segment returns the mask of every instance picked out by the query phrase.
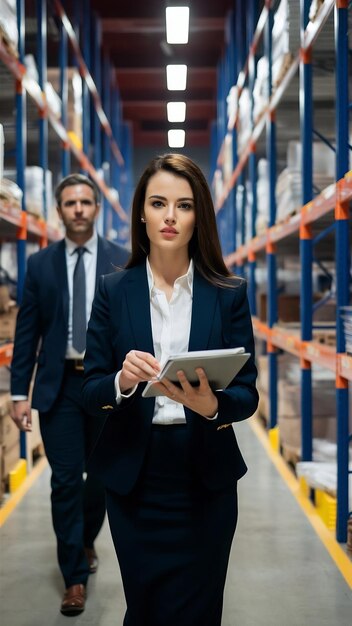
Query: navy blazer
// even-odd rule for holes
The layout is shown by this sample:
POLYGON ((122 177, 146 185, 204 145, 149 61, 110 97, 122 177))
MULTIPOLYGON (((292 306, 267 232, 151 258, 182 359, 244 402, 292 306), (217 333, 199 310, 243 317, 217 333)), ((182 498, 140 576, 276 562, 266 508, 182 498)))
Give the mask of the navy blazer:
MULTIPOLYGON (((135 394, 116 405, 114 380, 129 350, 136 349, 154 354, 150 310, 150 302, 146 266, 141 265, 101 278, 93 304, 87 335, 87 346, 84 363, 85 377, 82 392, 82 397, 86 410, 95 415, 108 415, 90 460, 90 469, 96 472, 107 487, 121 494, 129 493, 135 485, 141 470, 148 444, 154 409, 155 399, 140 396, 146 383, 139 384, 135 394)), ((254 344, 251 320, 246 293, 246 282, 238 278, 235 288, 219 288, 211 284, 196 271, 194 277, 192 311, 189 350, 213 349, 244 346, 252 356, 226 390, 216 393, 219 406, 217 419, 211 422, 185 407, 186 420, 190 430, 190 444, 195 473, 207 488, 216 490, 229 486, 247 471, 231 423, 249 418, 256 410, 258 399, 255 383, 257 373, 254 361, 254 344)))
MULTIPOLYGON (((65 250, 65 239, 50 245, 29 257, 22 301, 17 319, 13 357, 11 365, 11 395, 28 395, 31 380, 35 364, 37 363, 37 370, 33 389, 32 406, 42 412, 48 412, 57 398, 62 383, 67 343, 69 299, 65 250)), ((129 251, 98 236, 96 288, 100 275, 115 271, 115 266, 125 265, 129 256, 129 251)))

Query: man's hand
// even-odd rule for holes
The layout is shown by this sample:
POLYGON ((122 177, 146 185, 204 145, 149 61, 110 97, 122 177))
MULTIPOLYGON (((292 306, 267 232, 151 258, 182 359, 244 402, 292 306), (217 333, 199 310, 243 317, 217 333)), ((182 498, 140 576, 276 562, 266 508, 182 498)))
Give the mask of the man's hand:
POLYGON ((11 409, 11 416, 13 420, 17 426, 19 430, 26 432, 32 432, 31 406, 28 400, 20 400, 18 401, 13 401, 11 409))

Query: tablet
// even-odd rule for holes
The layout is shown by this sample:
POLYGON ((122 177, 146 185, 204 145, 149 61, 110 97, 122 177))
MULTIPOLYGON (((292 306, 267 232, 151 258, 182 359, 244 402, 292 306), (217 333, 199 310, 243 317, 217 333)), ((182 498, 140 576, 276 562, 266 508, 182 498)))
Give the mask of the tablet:
MULTIPOLYGON (((221 390, 227 387, 243 366, 250 356, 242 346, 237 348, 196 351, 173 355, 167 360, 158 376, 158 381, 166 377, 172 382, 180 387, 177 375, 177 371, 182 370, 191 384, 198 385, 199 381, 195 369, 199 367, 203 368, 208 378, 210 386, 214 390, 221 390)), ((142 397, 151 397, 163 395, 160 391, 156 389, 152 381, 149 381, 142 393, 142 397)))

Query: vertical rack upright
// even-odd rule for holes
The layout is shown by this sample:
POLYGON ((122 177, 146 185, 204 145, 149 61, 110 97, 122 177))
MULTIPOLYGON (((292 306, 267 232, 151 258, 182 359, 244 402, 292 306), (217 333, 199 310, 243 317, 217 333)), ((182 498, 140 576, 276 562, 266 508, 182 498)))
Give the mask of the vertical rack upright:
MULTIPOLYGON (((223 215, 227 202, 244 173, 248 162, 253 201, 251 206, 252 228, 249 240, 239 242, 238 234, 234 234, 238 246, 224 257, 229 267, 234 267, 237 273, 244 273, 244 265, 248 266, 249 292, 255 334, 266 342, 269 361, 270 417, 270 433, 277 423, 277 349, 289 352, 301 361, 301 421, 302 459, 309 462, 312 458, 312 383, 311 366, 315 363, 334 372, 336 379, 337 457, 337 513, 336 536, 339 542, 346 542, 348 510, 349 442, 348 382, 352 380, 352 357, 346 354, 341 317, 339 311, 341 306, 348 304, 350 296, 350 206, 352 198, 352 174, 349 170, 348 125, 349 102, 348 89, 348 0, 325 0, 313 22, 309 20, 310 1, 302 0, 300 5, 301 33, 300 48, 280 83, 272 94, 272 76, 271 42, 274 1, 266 0, 253 33, 253 5, 248 3, 246 17, 247 31, 251 36, 245 47, 246 61, 241 70, 236 69, 235 83, 238 96, 236 114, 224 133, 217 136, 219 150, 214 180, 217 180, 216 201, 219 224, 224 219, 223 215), (313 134, 320 135, 313 127, 312 49, 332 11, 334 11, 335 32, 336 100, 336 184, 313 198, 313 134), (303 148, 301 165, 302 185, 302 207, 284 223, 277 223, 275 211, 276 159, 276 138, 275 115, 280 102, 298 70, 300 78, 300 137, 303 148), (336 296, 336 349, 316 343, 313 337, 312 273, 314 245, 332 229, 335 233, 336 296), (222 177, 225 156, 224 146, 230 133, 236 137, 242 91, 247 81, 251 90, 253 83, 253 68, 258 45, 264 34, 264 53, 269 62, 268 99, 263 115, 252 125, 250 139, 238 155, 234 153, 233 170, 229 179, 222 177), (301 270, 300 300, 301 304, 301 337, 293 336, 277 323, 277 290, 276 245, 295 234, 299 237, 301 270), (266 153, 269 163, 270 207, 266 234, 257 235, 254 226, 256 214, 256 149, 260 136, 266 130, 266 153), (265 251, 268 280, 268 316, 265 324, 256 317, 256 258, 265 251), (332 214, 335 222, 327 229, 320 229, 320 219, 332 214), (313 226, 320 231, 316 237, 313 232, 313 226), (219 193, 219 180, 221 176, 223 185, 219 193)), ((238 197, 233 194, 232 210, 243 222, 245 218, 236 204, 238 197)), ((244 224, 237 221, 237 231, 243 232, 244 224)), ((225 102, 228 94, 223 89, 222 97, 225 102)), ((218 132, 223 133, 220 125, 218 132)))

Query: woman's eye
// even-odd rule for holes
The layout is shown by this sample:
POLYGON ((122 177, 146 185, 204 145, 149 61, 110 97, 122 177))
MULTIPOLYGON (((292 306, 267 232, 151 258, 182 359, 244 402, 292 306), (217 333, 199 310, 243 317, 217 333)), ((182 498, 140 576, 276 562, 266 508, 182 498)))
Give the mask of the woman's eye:
POLYGON ((184 210, 189 210, 193 209, 193 205, 190 203, 184 202, 186 203, 182 203, 179 205, 179 209, 180 208, 184 210))
POLYGON ((162 207, 163 205, 163 203, 162 202, 158 200, 154 200, 152 203, 152 206, 158 208, 162 207))

